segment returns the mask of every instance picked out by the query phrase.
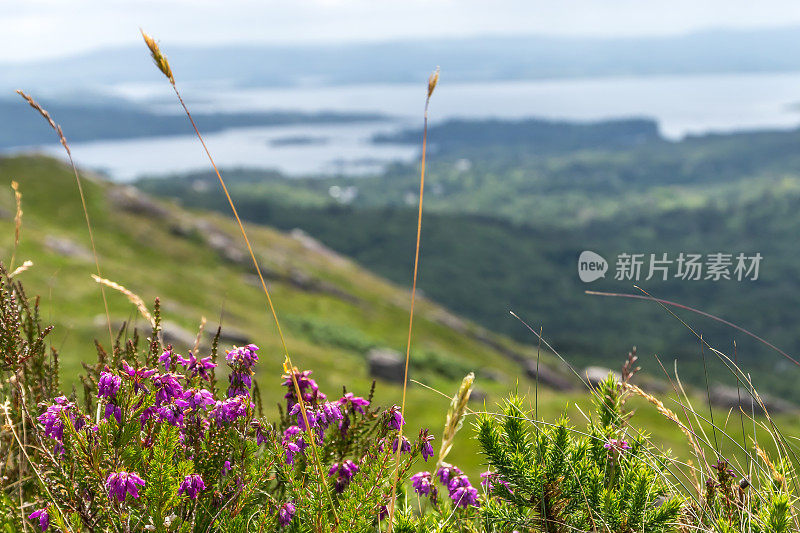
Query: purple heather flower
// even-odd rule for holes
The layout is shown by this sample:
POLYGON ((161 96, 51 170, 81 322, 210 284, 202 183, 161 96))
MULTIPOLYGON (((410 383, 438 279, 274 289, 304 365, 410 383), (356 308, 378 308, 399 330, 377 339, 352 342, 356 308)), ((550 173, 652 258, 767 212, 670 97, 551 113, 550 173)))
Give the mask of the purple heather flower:
POLYGON ((421 495, 430 495, 435 496, 437 489, 433 484, 432 475, 429 471, 422 471, 412 476, 411 479, 412 485, 415 492, 421 495))
POLYGON ((242 347, 236 347, 232 350, 227 352, 226 359, 232 371, 229 377, 229 387, 227 393, 229 397, 248 394, 252 384, 251 376, 253 372, 252 368, 258 360, 257 351, 258 347, 252 344, 242 347))
POLYGON ((260 445, 268 441, 268 434, 264 430, 260 421, 256 419, 256 420, 251 421, 251 426, 254 430, 256 438, 257 445, 260 445))
MULTIPOLYGON (((198 474, 193 474, 186 476, 180 486, 178 493, 179 496, 184 493, 191 499, 197 499, 199 493, 206 488, 201 476, 198 474)), ((229 465, 231 463, 225 462, 229 465)))
POLYGON ((231 462, 227 460, 226 460, 223 465, 222 470, 222 474, 223 476, 227 474, 232 468, 231 462))
POLYGON ((249 395, 252 384, 251 373, 253 372, 249 370, 246 372, 241 372, 233 371, 229 376, 229 385, 227 392, 228 397, 231 397, 243 395, 249 395))
MULTIPOLYGON (((411 450, 411 445, 409 440, 404 436, 402 438, 402 443, 400 446, 400 453, 409 453, 411 450)), ((396 436, 392 444, 392 451, 397 454, 398 444, 398 439, 396 436)))
POLYGON ((406 424, 399 406, 394 405, 388 411, 389 416, 388 423, 388 428, 396 430, 400 430, 401 426, 406 424))
POLYGON ((107 419, 113 415, 118 424, 122 424, 122 419, 121 408, 113 403, 107 403, 105 409, 104 414, 104 418, 107 419))
POLYGON ((194 410, 207 408, 207 407, 215 405, 215 401, 211 392, 205 389, 190 389, 192 390, 185 391, 183 399, 188 402, 189 407, 194 410))
POLYGON ((175 400, 175 403, 167 404, 157 408, 157 412, 160 421, 166 421, 171 425, 178 427, 183 426, 184 416, 184 409, 188 406, 188 402, 181 400, 175 400))
POLYGON ((289 465, 293 465, 295 456, 296 455, 302 452, 301 448, 295 443, 290 441, 285 441, 283 444, 285 451, 286 463, 289 465))
POLYGON ((295 514, 296 510, 295 505, 291 502, 287 502, 280 507, 278 514, 278 521, 281 526, 284 527, 288 526, 295 514))
POLYGON ((50 520, 48 512, 46 506, 45 508, 39 509, 30 514, 28 517, 30 520, 34 520, 38 519, 40 528, 42 532, 46 531, 48 529, 50 520))
POLYGON ((135 369, 127 364, 124 360, 122 363, 123 369, 123 373, 134 382, 134 392, 138 393, 141 389, 148 393, 148 389, 142 384, 144 380, 152 376, 157 372, 154 370, 150 370, 143 367, 138 369, 135 369))
POLYGON ((456 506, 465 508, 471 506, 478 506, 478 491, 470 483, 466 475, 460 475, 459 476, 453 477, 448 485, 451 499, 456 506))
MULTIPOLYGON (((308 376, 313 372, 309 370, 301 372, 295 370, 294 375, 303 398, 307 403, 317 399, 323 400, 327 398, 325 394, 319 391, 319 387, 313 379, 308 376)), ((283 386, 288 387, 288 391, 284 397, 287 400, 289 408, 293 406, 297 400, 292 379, 292 375, 282 375, 283 380, 284 378, 283 386)))
POLYGON ((116 498, 119 503, 124 502, 128 493, 134 498, 139 498, 138 490, 138 486, 142 486, 146 483, 135 473, 130 473, 123 471, 110 473, 106 480, 106 486, 112 498, 116 498))
POLYGON ((76 404, 68 401, 65 396, 61 396, 54 399, 54 404, 47 407, 46 411, 36 419, 45 426, 45 434, 60 443, 63 441, 64 423, 63 425, 62 413, 68 415, 71 421, 74 422, 76 417, 72 411, 76 404))
POLYGON ((622 451, 631 449, 631 447, 627 441, 619 439, 610 439, 608 443, 603 444, 605 449, 612 450, 622 451))
POLYGON ((234 369, 238 368, 249 369, 258 361, 258 356, 255 352, 259 349, 255 344, 250 344, 243 347, 235 347, 226 353, 226 359, 229 365, 234 369))
POLYGON ((173 353, 170 346, 170 349, 165 350, 158 358, 158 362, 164 365, 164 371, 169 372, 172 360, 173 353))
POLYGON ((433 439, 434 441, 434 436, 430 434, 427 429, 420 431, 421 441, 422 439, 421 451, 423 459, 427 462, 428 458, 432 457, 434 454, 434 450, 432 444, 433 439))
POLYGON ((301 431, 300 427, 296 425, 291 425, 293 426, 290 426, 285 430, 283 434, 283 438, 286 440, 291 439, 297 436, 301 431))
POLYGON ((329 470, 329 476, 332 476, 338 472, 340 476, 350 480, 357 472, 359 468, 352 460, 346 460, 341 463, 333 463, 329 470))
POLYGON ((154 417, 157 413, 157 408, 151 406, 144 409, 139 416, 140 424, 143 428, 147 421, 154 417))
POLYGON ((183 388, 177 379, 184 377, 179 374, 169 373, 156 375, 153 379, 154 385, 157 389, 155 401, 157 406, 165 403, 169 403, 176 398, 181 398, 183 395, 183 388))
POLYGON ((361 397, 356 396, 355 397, 353 393, 349 392, 337 401, 343 407, 352 406, 353 410, 362 413, 360 414, 365 414, 364 408, 370 405, 369 401, 361 397))
POLYGON ((306 410, 306 418, 304 419, 302 411, 301 404, 297 403, 289 410, 289 415, 295 415, 297 418, 297 424, 301 430, 305 431, 307 429, 305 423, 307 418, 309 428, 315 428, 319 426, 317 413, 313 410, 307 407, 306 410))
POLYGON ((192 352, 189 352, 188 357, 184 358, 180 355, 176 355, 177 362, 185 367, 192 376, 201 376, 203 379, 210 380, 210 376, 208 371, 216 367, 218 365, 211 361, 211 356, 206 357, 198 360, 192 352))
POLYGON ((98 382, 98 398, 114 399, 121 386, 121 379, 120 377, 109 372, 103 371, 100 375, 98 382))
POLYGON ((443 485, 448 486, 452 478, 462 475, 463 473, 459 468, 448 463, 443 462, 440 467, 437 471, 436 474, 438 478, 443 485))
POLYGON ((216 420, 218 425, 235 421, 237 418, 246 416, 248 408, 254 407, 254 405, 247 396, 238 396, 222 401, 217 401, 214 407, 210 412, 209 417, 216 420))
POLYGON ((337 403, 331 402, 324 402, 317 415, 320 424, 326 426, 335 420, 342 420, 343 416, 337 403))
POLYGON ((336 492, 341 493, 354 476, 359 470, 358 466, 352 460, 346 460, 341 463, 334 463, 329 470, 329 477, 337 476, 334 486, 336 492))

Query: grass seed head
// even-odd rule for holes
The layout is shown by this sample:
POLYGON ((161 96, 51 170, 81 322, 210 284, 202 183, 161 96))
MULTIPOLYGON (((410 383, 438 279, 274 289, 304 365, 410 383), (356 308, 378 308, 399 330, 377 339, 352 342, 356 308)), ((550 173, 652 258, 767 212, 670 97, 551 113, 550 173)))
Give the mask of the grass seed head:
POLYGON ((435 71, 431 74, 428 81, 427 98, 430 99, 439 81, 440 69, 438 66, 435 71))
POLYGON ((92 278, 98 283, 118 291, 125 295, 131 303, 132 303, 136 306, 140 313, 151 325, 155 326, 154 320, 147 308, 143 300, 135 293, 121 285, 108 279, 102 278, 96 275, 92 274, 92 278))
POLYGON ((151 55, 156 65, 163 74, 169 79, 170 83, 174 85, 175 81, 169 64, 167 59, 160 50, 157 42, 149 35, 142 30, 140 30, 145 42, 151 53, 151 55))
POLYGON ((463 418, 467 409, 468 403, 472 390, 474 379, 474 373, 470 372, 463 380, 457 392, 452 399, 447 414, 442 436, 441 445, 439 456, 439 464, 445 459, 453 445, 456 434, 463 424, 463 418))

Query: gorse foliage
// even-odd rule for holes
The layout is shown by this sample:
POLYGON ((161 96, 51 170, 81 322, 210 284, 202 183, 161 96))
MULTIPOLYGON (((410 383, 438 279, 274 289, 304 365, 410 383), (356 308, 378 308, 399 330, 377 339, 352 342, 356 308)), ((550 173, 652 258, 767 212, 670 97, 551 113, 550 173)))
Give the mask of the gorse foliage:
POLYGON ((542 425, 532 419, 530 413, 524 409, 522 397, 508 398, 500 420, 491 415, 482 415, 477 423, 478 435, 482 448, 499 481, 492 483, 492 492, 502 498, 490 502, 485 511, 487 519, 499 521, 515 529, 530 529, 554 532, 570 531, 651 532, 675 531, 683 499, 672 493, 663 472, 643 458, 648 452, 643 445, 635 442, 631 446, 622 437, 618 420, 619 411, 613 411, 616 385, 612 379, 600 385, 597 418, 585 432, 575 432, 565 418, 551 425, 542 425))

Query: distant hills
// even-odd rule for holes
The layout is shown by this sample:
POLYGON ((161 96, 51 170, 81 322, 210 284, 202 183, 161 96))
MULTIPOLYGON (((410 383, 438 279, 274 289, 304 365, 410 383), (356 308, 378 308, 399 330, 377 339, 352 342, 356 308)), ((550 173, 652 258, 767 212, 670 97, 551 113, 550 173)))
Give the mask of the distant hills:
MULTIPOLYGON (((588 38, 533 36, 497 36, 362 43, 278 46, 272 45, 193 47, 171 45, 166 35, 162 45, 181 81, 222 81, 239 87, 256 86, 338 85, 347 84, 421 82, 436 65, 441 65, 447 81, 481 81, 635 75, 791 71, 800 70, 800 28, 788 27, 763 30, 710 30, 674 36, 637 38, 588 38)), ((0 64, 0 89, 23 87, 54 92, 113 84, 158 81, 159 76, 143 46, 139 47, 109 48, 70 57, 20 64, 0 64)))
MULTIPOLYGON (((181 114, 160 114, 151 112, 132 104, 123 102, 101 103, 95 105, 42 102, 63 127, 71 142, 176 135, 186 134, 191 131, 186 117, 181 114)), ((377 120, 386 117, 376 113, 358 113, 273 111, 269 112, 226 113, 198 113, 193 115, 199 127, 206 132, 213 132, 236 127, 365 121, 377 120)), ((54 143, 53 132, 44 127, 41 119, 21 98, 0 100, 0 150, 10 148, 54 143)))

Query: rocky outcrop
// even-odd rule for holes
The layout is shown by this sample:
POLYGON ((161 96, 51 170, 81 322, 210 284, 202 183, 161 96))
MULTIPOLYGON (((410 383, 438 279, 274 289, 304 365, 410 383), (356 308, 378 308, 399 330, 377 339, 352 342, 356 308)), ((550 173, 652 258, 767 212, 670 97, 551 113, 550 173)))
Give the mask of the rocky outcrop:
POLYGON ((526 368, 526 373, 529 378, 541 384, 558 391, 565 391, 577 389, 578 381, 574 376, 571 378, 556 371, 541 363, 537 366, 537 361, 528 361, 526 368))
POLYGON ((404 359, 400 353, 390 349, 382 348, 374 348, 367 353, 367 360, 369 369, 369 373, 371 377, 397 383, 402 383, 404 379, 404 359))
MULTIPOLYGON (((745 388, 739 388, 721 385, 714 385, 709 392, 709 398, 712 405, 727 409, 738 409, 740 405, 745 413, 752 413, 763 414, 763 410, 759 402, 753 399, 745 388)), ((793 411, 797 409, 794 405, 784 400, 772 397, 768 395, 759 395, 767 411, 771 414, 783 413, 793 411)))
POLYGON ((116 186, 111 188, 108 193, 108 197, 112 205, 122 210, 137 214, 144 215, 150 218, 165 219, 169 217, 171 213, 165 206, 154 200, 148 195, 131 186, 116 186))

